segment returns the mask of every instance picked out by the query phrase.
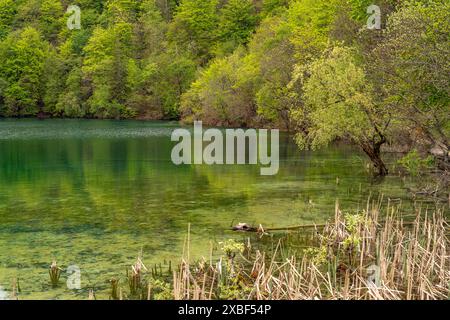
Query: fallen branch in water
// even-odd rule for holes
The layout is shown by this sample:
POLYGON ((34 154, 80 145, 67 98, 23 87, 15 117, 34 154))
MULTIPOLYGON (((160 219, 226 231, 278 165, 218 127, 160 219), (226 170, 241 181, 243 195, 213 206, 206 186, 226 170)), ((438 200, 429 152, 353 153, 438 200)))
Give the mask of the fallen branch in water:
MULTIPOLYGON (((293 226, 281 227, 266 228, 261 225, 261 224, 257 227, 252 226, 246 223, 240 223, 230 229, 233 231, 247 232, 251 232, 264 233, 271 231, 282 231, 295 230, 311 228, 315 228, 322 229, 328 225, 326 224, 315 224, 297 225, 293 226)), ((414 224, 414 222, 410 221, 412 222, 403 222, 404 227, 405 226, 414 224)), ((379 222, 380 225, 385 223, 386 221, 385 222, 384 220, 379 222)))
POLYGON ((318 224, 300 225, 283 227, 265 228, 260 224, 257 228, 246 223, 240 223, 230 229, 233 231, 254 232, 280 231, 291 230, 306 228, 323 228, 327 225, 323 224, 318 224))

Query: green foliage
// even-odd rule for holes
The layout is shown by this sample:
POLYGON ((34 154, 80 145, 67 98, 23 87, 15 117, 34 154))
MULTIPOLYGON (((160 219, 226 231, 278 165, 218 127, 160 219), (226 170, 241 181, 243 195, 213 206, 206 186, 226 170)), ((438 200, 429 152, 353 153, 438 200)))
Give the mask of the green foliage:
POLYGON ((229 258, 233 257, 236 253, 243 253, 243 252, 245 248, 244 244, 237 242, 233 239, 229 239, 227 240, 219 243, 221 249, 229 258))
POLYGON ((292 29, 285 18, 275 17, 268 17, 262 22, 260 27, 249 45, 249 50, 258 64, 261 81, 256 92, 256 96, 257 112, 264 120, 282 127, 289 128, 289 112, 293 102, 291 98, 290 91, 287 86, 291 79, 292 71, 297 60, 294 58, 295 52, 295 48, 291 41, 292 33, 292 29))
POLYGON ((311 63, 307 70, 309 77, 305 79, 303 70, 300 70, 297 76, 303 84, 303 96, 304 102, 300 107, 293 109, 291 115, 299 128, 306 128, 299 131, 296 136, 296 142, 302 148, 308 148, 315 149, 327 145, 333 141, 339 139, 354 142, 371 158, 378 175, 387 175, 387 169, 381 158, 381 147, 386 141, 386 136, 389 132, 392 114, 392 110, 385 103, 377 101, 372 84, 368 79, 363 68, 361 60, 355 50, 351 48, 337 46, 325 53, 322 57, 311 63))
POLYGON ((51 0, 0 0, 0 116, 23 116, 44 115, 64 117, 128 118, 202 120, 209 124, 232 126, 267 126, 296 131, 296 140, 302 148, 317 148, 339 139, 350 141, 360 146, 382 175, 388 172, 381 158, 381 147, 406 135, 422 144, 437 145, 445 152, 449 147, 450 121, 448 116, 450 71, 449 63, 450 3, 445 0, 420 0, 412 1, 380 0, 383 31, 364 29, 368 6, 373 3, 366 0, 180 0, 111 0, 105 1, 77 0, 70 3, 81 7, 81 30, 70 30, 66 27, 68 2, 51 0))
POLYGON ((17 9, 15 1, 11 0, 0 0, 0 41, 5 38, 12 29, 12 25, 14 17, 17 11, 17 9))
POLYGON ((374 4, 373 1, 369 0, 350 0, 347 2, 349 2, 351 9, 351 14, 352 18, 360 22, 364 22, 367 18, 367 9, 370 5, 374 4))
POLYGON ((177 9, 176 13, 170 27, 168 35, 170 41, 180 49, 191 54, 202 64, 207 62, 212 56, 212 49, 217 39, 217 29, 219 21, 219 17, 217 12, 218 0, 182 0, 180 5, 177 9))
POLYGON ((244 299, 251 293, 251 289, 245 282, 241 274, 241 270, 242 266, 238 263, 235 262, 236 254, 242 254, 245 249, 245 245, 232 239, 227 240, 219 243, 221 249, 228 258, 225 262, 225 268, 221 268, 221 274, 219 278, 218 295, 220 299, 233 300, 240 299, 244 299))
POLYGON ((252 290, 239 276, 233 276, 228 279, 227 284, 220 283, 218 288, 219 292, 219 299, 226 300, 238 300, 247 299, 252 290))
POLYGON ((358 247, 361 241, 360 233, 361 234, 360 230, 363 225, 368 223, 364 218, 364 214, 358 214, 344 213, 344 219, 345 227, 348 234, 342 243, 345 249, 358 247))
POLYGON ((289 0, 263 0, 262 3, 261 16, 266 17, 270 15, 275 15, 280 12, 288 6, 289 0))
POLYGON ((171 284, 162 280, 158 279, 151 278, 148 285, 151 287, 152 296, 151 298, 155 300, 172 300, 173 298, 173 289, 171 288, 171 284))
POLYGON ((291 3, 288 12, 288 22, 293 34, 291 40, 295 44, 298 56, 301 62, 306 62, 318 56, 326 47, 331 26, 335 18, 337 9, 339 4, 339 0, 298 0, 291 3))
POLYGON ((251 0, 229 0, 220 11, 220 19, 218 28, 219 32, 219 40, 220 38, 219 46, 227 49, 232 52, 235 47, 242 44, 246 44, 249 40, 256 27, 257 19, 255 8, 251 0))
POLYGON ((292 112, 294 119, 308 122, 309 130, 307 134, 299 133, 295 139, 301 148, 306 148, 310 147, 314 149, 327 144, 338 138, 348 139, 358 142, 368 139, 375 133, 371 121, 370 114, 377 111, 371 99, 372 94, 370 85, 367 81, 363 69, 359 66, 352 50, 344 47, 335 47, 321 58, 312 63, 309 69, 310 76, 304 84, 304 92, 305 106, 292 112))
POLYGON ((121 22, 107 29, 97 28, 94 32, 85 49, 85 58, 83 67, 83 71, 89 78, 92 82, 93 89, 93 93, 88 102, 89 112, 98 117, 116 118, 129 117, 133 114, 132 110, 124 104, 127 98, 129 92, 128 79, 128 68, 131 57, 132 49, 132 26, 125 22, 121 22))
POLYGON ((40 7, 39 29, 46 39, 52 42, 56 41, 57 38, 65 22, 63 18, 63 9, 62 5, 60 1, 48 0, 42 0, 40 7))
POLYGON ((417 176, 421 174, 425 170, 433 166, 434 160, 432 156, 429 156, 425 158, 420 157, 419 152, 415 149, 414 149, 399 160, 398 159, 398 163, 404 167, 408 173, 413 176, 417 176))
POLYGON ((449 147, 450 125, 449 109, 450 101, 450 65, 449 61, 450 49, 450 2, 440 0, 431 0, 429 1, 408 1, 398 10, 389 16, 388 25, 384 41, 377 49, 378 57, 377 63, 382 60, 385 80, 384 88, 389 99, 396 104, 402 119, 407 119, 406 125, 410 125, 410 130, 421 129, 422 137, 432 143, 439 144, 449 147))
POLYGON ((4 105, 3 109, 4 114, 11 116, 25 116, 34 115, 41 111, 43 83, 42 78, 48 46, 42 39, 38 31, 31 27, 23 30, 18 33, 12 33, 1 43, 0 54, 0 60, 3 61, 0 67, 0 74, 6 84, 3 93, 4 105))
POLYGON ((104 12, 104 19, 110 24, 121 22, 126 22, 131 23, 135 21, 138 15, 139 9, 139 1, 133 0, 108 0, 106 3, 106 9, 104 12))
POLYGON ((143 117, 148 118, 178 118, 181 94, 187 90, 194 79, 198 65, 189 56, 188 52, 184 53, 169 45, 167 36, 168 24, 161 16, 160 4, 152 0, 113 0, 103 3, 90 0, 81 0, 73 2, 81 8, 81 30, 69 30, 66 26, 66 9, 60 1, 46 0, 29 0, 17 1, 1 0, 0 5, 0 41, 2 41, 1 56, 5 62, 0 68, 0 116, 27 116, 43 113, 53 116, 115 118, 143 117), (36 47, 38 37, 42 52, 27 55, 23 46, 36 47), (33 38, 28 32, 30 28, 40 33, 33 38), (32 37, 30 42, 19 40, 21 34, 25 37, 32 37))
MULTIPOLYGON (((287 10, 281 1, 276 15, 268 15, 262 21, 248 44, 248 48, 238 48, 229 57, 217 57, 193 84, 190 91, 185 95, 182 103, 185 119, 200 118, 211 124, 234 125, 254 125, 265 123, 284 128, 290 129, 290 110, 298 103, 298 98, 289 86, 295 65, 305 63, 311 59, 312 55, 322 51, 326 46, 329 29, 335 10, 335 4, 324 0, 317 2, 306 0, 300 0, 292 2, 287 10)), ((221 11, 221 32, 228 34, 230 29, 234 35, 244 35, 252 29, 232 21, 249 21, 252 8, 241 1, 239 6, 231 0, 221 11), (234 14, 234 19, 229 18, 234 14)), ((221 48, 220 55, 229 47, 221 48)))
POLYGON ((66 80, 65 87, 62 92, 58 97, 58 100, 55 106, 55 114, 74 118, 79 117, 83 117, 86 115, 86 111, 82 103, 82 91, 81 85, 82 77, 82 73, 80 68, 74 68, 69 73, 66 80))
POLYGON ((314 247, 308 248, 303 251, 304 255, 310 259, 316 266, 320 266, 323 265, 327 263, 327 247, 325 246, 322 246, 318 247, 314 247))

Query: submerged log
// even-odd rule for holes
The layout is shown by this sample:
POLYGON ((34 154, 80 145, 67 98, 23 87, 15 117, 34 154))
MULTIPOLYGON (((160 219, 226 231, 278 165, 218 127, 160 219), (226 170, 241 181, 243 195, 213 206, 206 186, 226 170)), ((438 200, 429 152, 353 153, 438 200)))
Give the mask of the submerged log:
POLYGON ((238 223, 237 225, 232 227, 231 231, 253 232, 263 233, 269 231, 278 231, 293 230, 307 228, 323 228, 327 225, 323 224, 316 224, 304 225, 290 226, 284 227, 268 228, 264 228, 261 224, 257 227, 252 226, 246 223, 238 223))
POLYGON ((255 232, 257 231, 257 228, 253 227, 246 223, 238 223, 237 225, 232 227, 232 230, 235 231, 255 232))

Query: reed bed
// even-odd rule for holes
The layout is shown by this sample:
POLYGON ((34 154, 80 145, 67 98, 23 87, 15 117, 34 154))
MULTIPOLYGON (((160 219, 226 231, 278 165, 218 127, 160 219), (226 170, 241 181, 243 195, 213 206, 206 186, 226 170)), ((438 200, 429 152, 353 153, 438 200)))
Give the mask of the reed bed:
POLYGON ((395 209, 390 208, 381 221, 379 206, 374 205, 358 214, 343 213, 336 204, 334 220, 312 233, 313 245, 309 248, 303 250, 303 254, 286 256, 281 241, 270 256, 263 252, 251 249, 251 244, 228 243, 223 250, 225 255, 216 262, 203 260, 193 263, 189 262, 189 253, 185 254, 178 269, 173 275, 173 298, 186 300, 219 299, 294 300, 303 299, 385 299, 389 300, 412 299, 428 300, 433 299, 448 299, 450 295, 450 279, 449 240, 447 236, 449 228, 442 211, 424 212, 418 211, 412 221, 405 221, 395 209))
MULTIPOLYGON (((295 231, 290 228, 280 234, 280 228, 276 228, 277 238, 261 225, 256 236, 249 237, 244 241, 228 240, 220 243, 221 255, 215 253, 212 245, 208 258, 192 261, 190 250, 190 224, 180 262, 174 269, 171 262, 157 265, 148 269, 143 263, 142 252, 126 272, 125 277, 118 276, 110 279, 109 299, 116 300, 132 299, 149 300, 209 300, 213 299, 234 300, 238 299, 271 300, 365 299, 408 300, 450 299, 450 245, 448 236, 450 232, 444 209, 430 211, 418 209, 411 215, 400 214, 398 207, 389 206, 381 215, 381 200, 368 205, 362 212, 350 213, 341 211, 337 203, 333 220, 317 227, 301 228, 295 231)), ((54 260, 49 269, 50 282, 53 288, 58 287, 62 268, 54 260)), ((13 280, 10 299, 18 299, 20 289, 19 280, 13 280)), ((91 288, 87 299, 93 300, 97 299, 96 293, 91 288)))

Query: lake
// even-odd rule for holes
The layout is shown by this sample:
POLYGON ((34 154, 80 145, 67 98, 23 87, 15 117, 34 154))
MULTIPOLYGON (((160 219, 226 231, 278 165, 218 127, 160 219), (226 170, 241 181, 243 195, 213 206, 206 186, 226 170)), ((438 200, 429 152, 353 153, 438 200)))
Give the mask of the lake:
POLYGON ((280 135, 280 168, 277 176, 261 176, 258 165, 175 165, 170 161, 171 149, 175 144, 170 138, 172 131, 180 126, 177 122, 74 120, 0 120, 0 285, 6 291, 15 277, 19 279, 21 299, 86 299, 88 288, 95 288, 97 298, 107 299, 109 287, 107 280, 123 275, 141 252, 147 267, 161 262, 165 269, 169 260, 176 262, 180 258, 189 222, 191 226, 191 257, 209 256, 210 246, 231 237, 239 239, 249 236, 230 232, 228 227, 239 222, 277 227, 301 224, 321 223, 333 217, 335 202, 338 198, 343 209, 354 210, 365 208, 369 193, 377 198, 381 193, 392 198, 407 199, 401 178, 392 176, 380 181, 373 180, 367 169, 367 159, 356 149, 342 144, 313 152, 299 151, 292 138, 286 134, 280 135), (52 289, 49 284, 48 268, 54 258, 61 266, 77 265, 81 270, 82 290, 70 290, 65 287, 66 273, 62 272, 60 288, 52 289))

